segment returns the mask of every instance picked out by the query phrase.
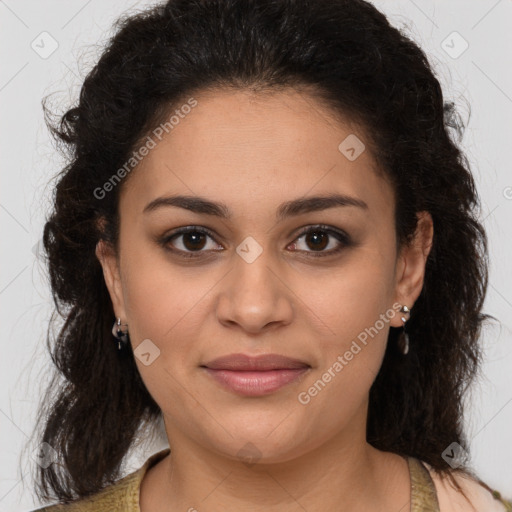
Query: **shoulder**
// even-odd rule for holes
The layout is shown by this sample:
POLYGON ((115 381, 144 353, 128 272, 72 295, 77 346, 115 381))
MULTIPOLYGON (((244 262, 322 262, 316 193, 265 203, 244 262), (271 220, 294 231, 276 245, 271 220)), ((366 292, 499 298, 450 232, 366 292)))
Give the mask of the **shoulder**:
POLYGON ((492 490, 482 482, 470 476, 460 472, 452 472, 453 477, 463 491, 466 497, 457 489, 453 485, 447 478, 443 478, 426 463, 423 463, 428 470, 435 486, 441 512, 512 512, 512 502, 508 501, 497 492, 492 490))
POLYGON ((167 448, 152 455, 146 461, 138 470, 134 471, 112 484, 91 496, 69 503, 64 503, 51 505, 37 509, 31 512, 139 512, 139 496, 140 484, 147 470, 168 454, 171 451, 167 448))
POLYGON ((133 511, 138 510, 132 506, 138 503, 130 503, 130 497, 134 495, 134 485, 136 485, 140 469, 128 475, 117 482, 108 486, 91 496, 69 503, 64 503, 46 506, 33 511, 34 512, 95 512, 133 511))

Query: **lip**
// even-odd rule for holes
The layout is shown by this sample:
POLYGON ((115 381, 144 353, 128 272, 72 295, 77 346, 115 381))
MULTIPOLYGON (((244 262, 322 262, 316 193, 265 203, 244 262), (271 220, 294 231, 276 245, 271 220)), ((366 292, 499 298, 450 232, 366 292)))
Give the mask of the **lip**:
POLYGON ((225 388, 242 395, 249 396, 260 396, 272 393, 297 379, 311 368, 306 362, 276 354, 266 354, 255 356, 251 356, 243 354, 232 354, 227 356, 220 357, 201 366, 209 376, 213 378, 225 388))
POLYGON ((282 370, 283 369, 299 369, 309 367, 307 363, 296 359, 277 354, 263 354, 255 356, 245 355, 247 354, 237 353, 217 358, 203 365, 208 368, 216 370, 254 371, 282 370))

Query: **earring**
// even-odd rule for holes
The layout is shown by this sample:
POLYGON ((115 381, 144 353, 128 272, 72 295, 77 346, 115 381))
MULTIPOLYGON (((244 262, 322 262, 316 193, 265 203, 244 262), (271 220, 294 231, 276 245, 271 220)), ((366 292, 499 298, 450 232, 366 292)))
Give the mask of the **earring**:
POLYGON ((117 320, 114 324, 112 330, 112 335, 118 339, 118 350, 122 350, 122 344, 125 348, 128 344, 129 340, 128 330, 124 331, 121 330, 121 325, 128 326, 128 324, 121 324, 120 318, 117 318, 117 320))
MULTIPOLYGON (((401 333, 398 339, 398 345, 402 353, 405 355, 409 352, 409 338, 408 334, 405 329, 405 325, 407 320, 403 315, 401 319, 403 323, 403 328, 401 333)), ((410 309, 405 305, 401 307, 400 312, 405 313, 410 313, 410 309)))

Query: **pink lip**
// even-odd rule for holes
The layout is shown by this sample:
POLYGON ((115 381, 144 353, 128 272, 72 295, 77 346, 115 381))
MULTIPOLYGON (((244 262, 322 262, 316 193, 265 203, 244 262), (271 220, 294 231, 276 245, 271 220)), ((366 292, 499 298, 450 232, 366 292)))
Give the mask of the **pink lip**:
POLYGON ((214 360, 202 366, 206 372, 224 387, 242 395, 251 396, 259 396, 269 394, 294 381, 311 368, 308 364, 298 360, 275 354, 266 354, 254 357, 243 354, 231 354, 214 360))

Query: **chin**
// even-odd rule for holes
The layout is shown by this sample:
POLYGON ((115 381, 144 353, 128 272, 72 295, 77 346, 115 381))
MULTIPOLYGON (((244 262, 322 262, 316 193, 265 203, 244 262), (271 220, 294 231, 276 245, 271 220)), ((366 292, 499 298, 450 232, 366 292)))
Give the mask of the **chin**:
POLYGON ((237 434, 232 437, 223 430, 222 439, 210 439, 209 444, 211 450, 226 457, 244 462, 248 465, 259 464, 272 464, 286 462, 292 460, 307 450, 306 446, 307 440, 302 440, 297 434, 300 429, 290 429, 290 425, 280 431, 280 427, 274 428, 282 421, 282 417, 271 428, 267 426, 259 428, 254 426, 246 429, 241 425, 232 424, 228 431, 237 434))

